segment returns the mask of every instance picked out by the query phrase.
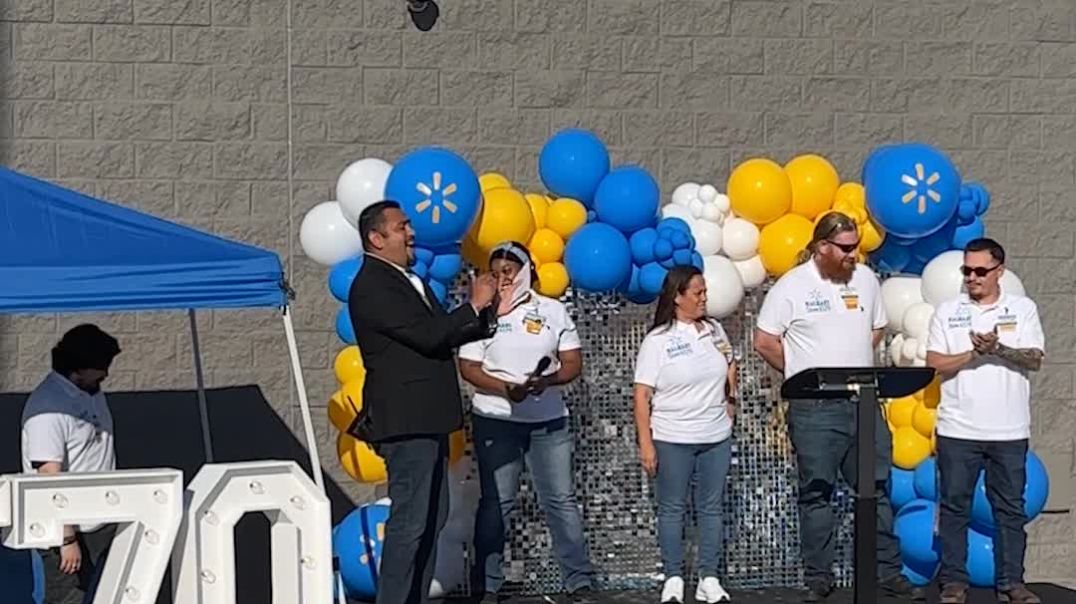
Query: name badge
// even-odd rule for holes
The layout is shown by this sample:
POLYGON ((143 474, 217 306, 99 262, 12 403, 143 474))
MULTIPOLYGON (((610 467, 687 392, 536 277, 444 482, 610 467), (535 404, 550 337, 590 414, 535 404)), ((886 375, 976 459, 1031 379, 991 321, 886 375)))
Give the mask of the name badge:
POLYGON ((997 330, 999 333, 1004 332, 1015 332, 1017 328, 1017 318, 1015 314, 1004 314, 999 316, 996 325, 997 330))
POLYGON ((858 310, 860 307, 858 294, 856 290, 849 288, 843 288, 840 293, 843 304, 846 310, 858 310))
POLYGON ((524 317, 523 322, 525 329, 528 334, 535 335, 540 334, 545 321, 544 317, 540 315, 535 311, 529 311, 524 317))

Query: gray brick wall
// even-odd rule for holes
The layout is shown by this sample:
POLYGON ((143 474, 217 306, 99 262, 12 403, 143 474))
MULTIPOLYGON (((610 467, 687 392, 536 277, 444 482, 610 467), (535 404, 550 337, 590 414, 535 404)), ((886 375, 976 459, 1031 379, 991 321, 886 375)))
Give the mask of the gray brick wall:
MULTIPOLYGON (((330 363, 338 345, 331 330, 335 307, 325 288, 325 270, 304 258, 296 240, 304 211, 331 195, 334 179, 347 161, 372 154, 392 161, 414 144, 440 143, 461 151, 481 170, 499 170, 522 185, 537 186, 536 157, 543 140, 560 127, 581 125, 599 133, 612 148, 615 162, 638 162, 657 174, 665 192, 686 179, 724 182, 733 164, 759 153, 782 161, 807 150, 828 155, 846 179, 855 179, 864 156, 874 145, 907 137, 933 143, 951 153, 966 178, 983 181, 995 196, 988 229, 1011 249, 1014 267, 1037 300, 1049 333, 1049 365, 1035 379, 1034 445, 1051 465, 1057 506, 1073 505, 1076 338, 1076 203, 1076 3, 1066 0, 743 1, 676 0, 442 0, 442 18, 435 31, 423 34, 412 29, 398 0, 0 0, 0 160, 5 165, 159 215, 273 249, 282 255, 299 296, 294 312, 312 401, 321 406, 334 387, 330 363), (291 5, 291 71, 289 84, 287 10, 291 5), (292 115, 292 162, 288 157, 288 104, 292 115)), ((209 384, 258 383, 285 420, 294 421, 295 403, 277 317, 271 312, 211 312, 200 316, 209 384)), ((93 317, 121 337, 127 351, 116 367, 112 388, 187 387, 193 381, 185 316, 178 312, 93 317)), ((46 366, 48 348, 72 317, 0 317, 0 387, 8 390, 32 388, 46 366)), ((1060 512, 1033 523, 1028 565, 1031 578, 1076 580, 1076 518, 1060 512)), ((332 440, 317 409, 322 453, 340 484, 349 484, 334 464, 332 440)), ((369 491, 350 487, 356 499, 369 491)))

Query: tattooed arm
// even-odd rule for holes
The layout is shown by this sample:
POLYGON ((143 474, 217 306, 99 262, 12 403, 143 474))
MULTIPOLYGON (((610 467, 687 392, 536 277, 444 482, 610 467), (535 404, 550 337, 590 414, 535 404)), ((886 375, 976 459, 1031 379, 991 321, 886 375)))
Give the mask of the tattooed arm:
POLYGON ((996 347, 990 354, 1015 365, 1020 368, 1029 371, 1038 371, 1041 367, 1044 354, 1041 350, 1030 348, 1014 348, 998 343, 996 347))

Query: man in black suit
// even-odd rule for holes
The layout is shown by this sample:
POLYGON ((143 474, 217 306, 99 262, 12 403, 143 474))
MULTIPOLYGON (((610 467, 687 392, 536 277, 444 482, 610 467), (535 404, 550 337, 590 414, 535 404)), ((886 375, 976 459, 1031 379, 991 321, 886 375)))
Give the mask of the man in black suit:
POLYGON ((348 431, 361 440, 370 442, 387 463, 391 512, 386 528, 376 604, 413 604, 427 601, 433 576, 437 538, 447 519, 449 496, 447 479, 448 435, 464 425, 454 349, 465 343, 490 337, 497 324, 492 305, 497 295, 494 278, 487 273, 471 281, 470 302, 446 313, 428 286, 409 269, 414 260, 414 232, 406 215, 395 201, 383 201, 367 207, 359 217, 359 230, 365 248, 365 260, 349 291, 349 311, 366 370, 361 412, 348 431))

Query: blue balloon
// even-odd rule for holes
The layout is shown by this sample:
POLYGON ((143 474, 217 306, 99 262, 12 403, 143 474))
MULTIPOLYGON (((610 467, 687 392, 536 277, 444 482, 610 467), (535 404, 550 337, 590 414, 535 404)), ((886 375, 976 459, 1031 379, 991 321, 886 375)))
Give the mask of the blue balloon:
POLYGON ((906 238, 919 238, 932 234, 952 219, 957 210, 961 188, 960 176, 949 158, 942 152, 928 145, 917 143, 905 143, 879 147, 873 151, 864 164, 862 181, 866 191, 867 205, 870 214, 887 233, 906 238))
POLYGON ((593 210, 587 210, 586 217, 586 223, 595 222, 598 218, 597 213, 593 210))
POLYGON ((654 257, 658 262, 671 259, 671 258, 675 250, 670 240, 659 237, 654 243, 653 250, 654 257))
MULTIPOLYGON (((1026 479, 1024 491, 1024 513, 1029 521, 1038 516, 1044 508, 1049 494, 1049 478, 1045 467, 1040 459, 1030 449, 1026 455, 1025 467, 1026 479)), ((995 522, 992 509, 987 496, 985 484, 985 473, 981 471, 976 483, 972 504, 970 528, 985 535, 993 536, 995 532, 995 522)))
POLYGON ((649 263, 639 268, 639 285, 641 290, 647 294, 656 295, 661 292, 665 277, 667 274, 667 269, 656 263, 649 263))
POLYGON ((942 253, 951 249, 952 241, 956 228, 956 221, 955 218, 931 235, 921 239, 914 245, 910 247, 913 260, 917 260, 921 262, 925 265, 942 253))
POLYGON ((899 540, 903 563, 916 571, 925 574, 938 564, 940 552, 940 545, 934 537, 935 502, 917 499, 904 505, 894 520, 894 532, 899 540))
POLYGON ((931 456, 918 465, 914 471, 914 490, 917 497, 923 499, 934 501, 938 501, 938 489, 936 463, 936 458, 931 456))
POLYGON ((890 470, 890 478, 888 487, 888 491, 891 505, 894 510, 900 510, 902 507, 916 498, 916 492, 914 486, 914 472, 893 466, 890 470))
POLYGON ((970 585, 977 587, 994 587, 996 580, 994 554, 994 544, 991 537, 970 529, 967 533, 967 545, 968 549, 966 567, 970 585))
POLYGON ((924 574, 912 569, 906 565, 904 565, 901 572, 904 577, 908 579, 908 581, 917 586, 927 586, 932 582, 934 573, 924 574))
POLYGON ((669 234, 669 238, 672 243, 675 250, 679 250, 690 249, 692 246, 692 239, 689 234, 678 231, 674 231, 669 234))
POLYGON ((632 255, 633 263, 640 266, 655 260, 653 248, 658 238, 658 234, 656 230, 651 228, 646 228, 635 232, 631 236, 629 240, 632 255))
POLYGON ((436 255, 436 253, 431 249, 423 247, 416 247, 414 251, 414 255, 416 263, 420 262, 428 265, 432 262, 436 255))
POLYGON ((990 206, 991 198, 989 192, 982 184, 974 182, 964 183, 961 189, 960 197, 962 202, 966 199, 971 200, 975 208, 975 215, 981 216, 987 212, 990 206))
POLYGON ((347 595, 354 599, 371 600, 376 596, 378 583, 378 569, 383 547, 383 542, 380 536, 384 534, 384 526, 388 519, 390 510, 389 506, 380 504, 366 504, 350 512, 333 531, 333 556, 339 560, 340 575, 347 595))
POLYGON ((462 256, 458 253, 442 254, 436 256, 429 265, 428 274, 431 278, 444 283, 450 283, 457 275, 461 271, 463 264, 462 256))
POLYGON ((470 228, 477 215, 480 205, 480 188, 477 176, 466 160, 450 150, 432 147, 423 147, 410 152, 402 157, 391 170, 386 185, 386 197, 398 201, 410 219, 415 232, 415 241, 422 246, 436 246, 458 242, 470 228))
POLYGON ((692 257, 691 264, 697 268, 701 271, 705 270, 704 269, 704 260, 700 253, 696 252, 692 252, 692 257))
POLYGON ((886 273, 899 273, 905 270, 911 258, 910 249, 906 246, 891 242, 891 238, 887 236, 881 246, 869 255, 870 262, 881 272, 886 273))
POLYGON ((341 341, 348 344, 356 344, 356 337, 349 314, 348 305, 343 305, 338 311, 335 322, 336 332, 341 341))
POLYGON ((688 248, 686 249, 678 249, 674 252, 672 260, 673 260, 675 266, 688 266, 692 264, 694 250, 688 248))
POLYGON ((660 190, 658 184, 648 171, 638 166, 622 166, 612 170, 602 180, 594 196, 594 208, 600 221, 613 226, 626 234, 655 224, 660 203, 660 190))
POLYGON ((690 227, 683 219, 675 217, 668 217, 662 219, 657 223, 656 230, 661 233, 667 230, 674 230, 683 232, 690 235, 690 227))
POLYGON ((671 269, 677 266, 674 256, 669 256, 671 257, 665 259, 658 262, 658 264, 666 269, 671 269))
POLYGON ((608 150, 599 138, 589 131, 578 129, 564 129, 552 136, 545 144, 540 153, 538 162, 539 176, 546 188, 559 197, 565 197, 577 200, 589 208, 602 179, 610 172, 610 158, 608 150))
POLYGON ((890 234, 886 234, 884 241, 896 245, 909 247, 915 245, 921 238, 903 238, 890 234))
POLYGON ((573 285, 583 291, 606 292, 614 290, 626 279, 630 278, 632 263, 631 250, 627 238, 614 228, 599 221, 582 226, 569 240, 564 251, 564 262, 573 285))
POLYGON ((977 208, 974 201, 971 199, 962 197, 958 205, 956 217, 958 224, 963 225, 970 223, 977 215, 977 208))
POLYGON ((971 241, 985 236, 985 226, 980 217, 976 216, 969 224, 958 226, 955 231, 952 238, 952 249, 961 250, 965 249, 971 241))
POLYGON ((907 274, 916 275, 921 275, 925 267, 926 263, 916 258, 911 258, 902 272, 907 274))
POLYGON ((355 277, 363 264, 364 256, 360 255, 358 257, 342 261, 333 266, 329 273, 328 280, 329 289, 334 298, 341 302, 347 303, 351 285, 355 277))
POLYGON ((415 260, 417 261, 410 267, 411 272, 423 279, 427 278, 428 272, 428 266, 423 262, 415 260))
POLYGON ((446 286, 441 282, 434 280, 428 280, 427 284, 434 295, 442 306, 446 305, 448 298, 448 291, 446 286))

